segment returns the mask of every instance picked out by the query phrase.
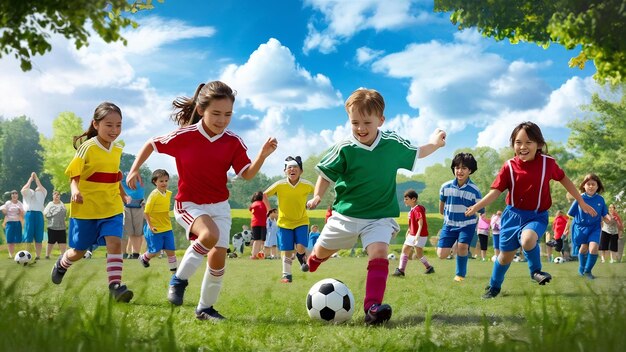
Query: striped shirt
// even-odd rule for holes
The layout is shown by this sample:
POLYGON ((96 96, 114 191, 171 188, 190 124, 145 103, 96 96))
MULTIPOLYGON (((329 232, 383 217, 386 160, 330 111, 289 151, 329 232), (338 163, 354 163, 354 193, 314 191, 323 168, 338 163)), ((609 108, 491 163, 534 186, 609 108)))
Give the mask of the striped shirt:
MULTIPOLYGON (((476 224, 478 220, 476 216, 466 217, 465 214, 467 207, 475 205, 482 198, 482 194, 476 185, 468 178, 466 183, 460 187, 456 178, 443 184, 440 190, 440 201, 444 203, 444 225, 453 228, 461 228, 476 224)), ((484 213, 484 208, 478 212, 484 213)))

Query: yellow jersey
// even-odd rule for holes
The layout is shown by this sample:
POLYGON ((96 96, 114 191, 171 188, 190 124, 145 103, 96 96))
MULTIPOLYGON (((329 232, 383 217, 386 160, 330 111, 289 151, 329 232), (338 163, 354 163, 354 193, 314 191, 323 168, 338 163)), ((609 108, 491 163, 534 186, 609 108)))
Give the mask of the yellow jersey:
POLYGON ((276 195, 278 199, 278 210, 279 214, 277 223, 279 227, 287 229, 293 229, 300 226, 309 224, 309 220, 306 209, 306 204, 308 195, 314 193, 314 186, 311 182, 301 178, 296 185, 292 185, 288 179, 283 179, 276 182, 267 189, 264 193, 268 196, 276 195))
POLYGON ((152 226, 156 227, 156 231, 152 231, 155 233, 159 233, 172 230, 171 220, 169 214, 170 209, 172 192, 170 190, 166 190, 165 194, 160 192, 157 188, 150 193, 145 204, 144 213, 148 215, 152 226))

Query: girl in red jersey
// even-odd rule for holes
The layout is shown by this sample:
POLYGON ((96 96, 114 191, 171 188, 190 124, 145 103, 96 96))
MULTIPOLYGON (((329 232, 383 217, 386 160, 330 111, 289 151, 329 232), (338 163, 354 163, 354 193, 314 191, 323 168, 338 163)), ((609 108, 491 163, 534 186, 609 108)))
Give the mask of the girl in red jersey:
POLYGON ((262 259, 266 256, 263 251, 263 246, 266 239, 267 231, 267 208, 263 200, 263 191, 256 191, 251 198, 251 204, 248 209, 251 213, 252 246, 251 256, 250 259, 262 259))
POLYGON ((139 152, 127 177, 127 182, 131 189, 135 187, 137 181, 141 182, 139 168, 154 151, 175 157, 179 177, 178 192, 175 198, 174 214, 177 222, 185 228, 188 238, 192 241, 170 282, 168 300, 175 305, 182 305, 184 293, 189 278, 203 262, 203 257, 207 255, 207 265, 201 288, 200 300, 195 313, 198 320, 220 320, 225 318, 213 308, 221 289, 229 240, 231 221, 230 207, 228 203, 227 172, 231 167, 239 177, 248 180, 255 176, 265 160, 277 147, 277 140, 269 137, 252 163, 246 153, 247 147, 237 135, 226 129, 230 123, 235 99, 235 92, 225 83, 218 81, 198 85, 193 98, 179 97, 173 103, 175 111, 172 118, 181 127, 166 135, 150 139, 139 152))
POLYGON ((551 203, 549 180, 558 180, 578 202, 584 212, 595 215, 595 210, 584 202, 576 187, 557 164, 555 160, 547 155, 547 146, 539 127, 531 122, 524 122, 515 127, 510 137, 511 146, 514 150, 515 157, 505 162, 491 186, 491 191, 481 200, 474 205, 467 208, 466 215, 471 216, 497 199, 504 190, 509 190, 506 200, 507 206, 502 214, 500 238, 500 253, 494 265, 491 279, 483 298, 495 298, 500 292, 504 277, 517 250, 521 246, 527 259, 531 278, 543 286, 552 279, 551 275, 541 270, 540 250, 538 245, 540 238, 546 231, 548 223, 548 213, 551 203))

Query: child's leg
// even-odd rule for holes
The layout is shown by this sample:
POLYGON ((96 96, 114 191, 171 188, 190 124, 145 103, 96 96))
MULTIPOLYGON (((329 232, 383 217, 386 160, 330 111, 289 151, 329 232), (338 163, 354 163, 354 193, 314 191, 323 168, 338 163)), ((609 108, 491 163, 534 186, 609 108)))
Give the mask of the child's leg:
POLYGON ((338 250, 332 250, 322 247, 318 241, 313 250, 307 261, 309 267, 309 271, 314 272, 318 269, 319 265, 325 261, 333 254, 338 250))
POLYGON ((294 251, 292 250, 290 251, 282 251, 282 272, 283 276, 290 275, 292 275, 292 265, 294 257, 294 251))
POLYGON ((540 247, 538 243, 538 237, 537 233, 533 230, 529 229, 522 230, 521 239, 522 251, 524 255, 528 261, 528 265, 531 275, 536 272, 541 271, 542 267, 540 255, 540 247))
POLYGON ((504 280, 505 275, 509 268, 512 261, 515 256, 516 250, 510 251, 501 251, 497 259, 494 263, 492 274, 490 281, 490 285, 491 287, 499 290, 501 287, 504 280))
POLYGON ((367 313, 370 307, 374 304, 381 304, 383 300, 386 287, 386 283, 388 275, 388 266, 389 262, 387 258, 388 246, 386 243, 378 242, 374 242, 366 247, 369 259, 367 270, 366 289, 364 301, 364 311, 367 313))
POLYGON ((588 244, 581 244, 578 251, 579 264, 579 268, 578 271, 581 276, 584 275, 586 266, 587 265, 588 255, 588 244))
POLYGON ((164 250, 165 254, 166 253, 168 260, 168 266, 170 271, 174 273, 175 272, 176 272, 178 264, 177 261, 176 255, 174 250, 164 250))
POLYGON ((412 253, 413 251, 413 247, 405 244, 402 248, 402 255, 401 253, 398 269, 403 272, 405 271, 408 261, 409 257, 412 253))
POLYGON ((457 246, 456 267, 456 271, 455 275, 462 278, 466 277, 467 273, 467 267, 469 251, 469 243, 458 243, 457 246))
POLYGON ((417 257, 421 262, 427 269, 431 267, 431 266, 424 254, 424 250, 423 247, 417 246, 416 245, 415 249, 417 256, 417 257))
POLYGON ((117 283, 121 284, 122 280, 122 270, 123 264, 122 253, 121 238, 114 236, 105 236, 106 247, 107 251, 107 256, 106 260, 107 264, 106 267, 109 285, 117 283))
POLYGON ((189 246, 185 253, 177 270, 176 275, 177 279, 186 280, 193 275, 198 268, 204 261, 204 256, 212 249, 219 239, 219 230, 216 224, 211 217, 205 214, 200 216, 195 219, 190 229, 191 233, 196 234, 198 238, 189 246))
POLYGON ((597 242, 590 242, 589 245, 589 253, 587 261, 585 268, 585 273, 587 273, 591 274, 593 267, 594 267, 598 257, 598 249, 599 247, 597 242))
POLYGON ((216 247, 208 253, 208 260, 201 288, 200 299, 197 308, 198 311, 207 308, 212 307, 216 302, 222 287, 223 276, 225 272, 225 268, 226 248, 216 247))

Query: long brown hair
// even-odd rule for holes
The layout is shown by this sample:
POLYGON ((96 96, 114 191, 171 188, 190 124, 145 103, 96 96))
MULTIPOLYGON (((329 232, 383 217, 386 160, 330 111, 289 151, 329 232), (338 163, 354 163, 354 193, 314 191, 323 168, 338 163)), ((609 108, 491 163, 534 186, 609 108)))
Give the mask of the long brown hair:
POLYGON ((199 122, 202 117, 198 110, 202 112, 208 107, 213 100, 226 99, 230 99, 234 104, 236 92, 231 89, 228 85, 220 81, 213 81, 200 84, 197 88, 193 98, 185 97, 179 97, 174 100, 172 104, 174 108, 174 112, 171 118, 181 127, 190 125, 199 122))
POLYGON ((538 125, 532 122, 528 121, 522 123, 515 127, 510 137, 510 142, 511 148, 514 148, 516 138, 518 133, 523 129, 526 133, 530 141, 536 142, 538 145, 537 151, 542 154, 548 155, 548 147, 542 134, 541 130, 538 125))
POLYGON ((84 141, 97 136, 98 133, 95 127, 93 122, 99 123, 103 119, 112 112, 116 112, 122 117, 121 109, 113 103, 109 102, 101 102, 96 108, 94 112, 93 119, 90 123, 88 128, 83 134, 73 137, 73 145, 76 150, 84 141))

